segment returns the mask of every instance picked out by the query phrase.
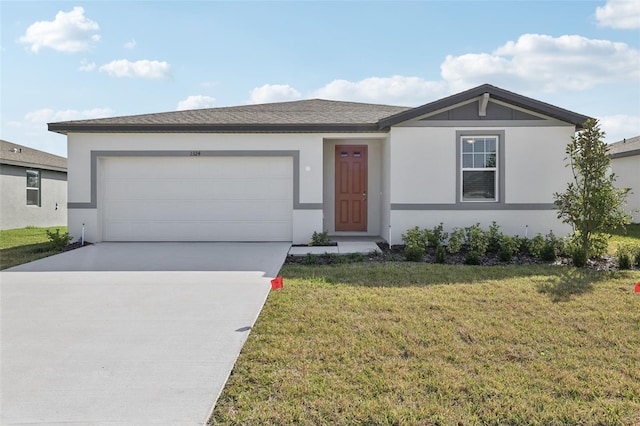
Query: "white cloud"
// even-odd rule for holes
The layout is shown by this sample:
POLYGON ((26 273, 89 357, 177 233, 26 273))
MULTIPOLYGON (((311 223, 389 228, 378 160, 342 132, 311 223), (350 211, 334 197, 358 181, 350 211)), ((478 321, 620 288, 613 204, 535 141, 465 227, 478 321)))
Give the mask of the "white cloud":
POLYGON ((446 85, 441 82, 430 81, 417 77, 396 75, 391 77, 372 77, 354 82, 343 80, 334 80, 313 93, 313 97, 328 99, 404 105, 410 106, 423 104, 428 100, 438 98, 446 92, 446 85))
POLYGON ((78 69, 79 71, 88 72, 95 70, 96 66, 97 65, 93 62, 89 62, 85 60, 82 60, 80 65, 78 69))
POLYGON ((595 15, 599 26, 602 27, 609 27, 617 29, 633 29, 640 28, 640 2, 637 0, 608 0, 606 4, 602 7, 597 7, 595 15))
POLYGON ((30 49, 34 52, 38 52, 41 48, 45 47, 64 52, 78 52, 88 50, 91 44, 100 40, 100 36, 92 33, 99 30, 99 25, 95 22, 89 19, 84 16, 84 9, 81 7, 74 7, 72 11, 66 13, 59 11, 53 21, 39 21, 34 23, 27 28, 25 35, 19 38, 19 42, 31 45, 30 49))
POLYGON ((294 88, 288 85, 277 85, 265 84, 265 85, 252 89, 249 102, 255 104, 288 101, 301 99, 301 94, 294 88))
POLYGON ((612 115, 600 118, 601 129, 606 133, 605 138, 608 143, 619 141, 625 138, 635 137, 640 135, 640 116, 620 115, 612 115))
POLYGON ((520 90, 534 89, 549 92, 576 91, 588 89, 598 84, 636 80, 640 79, 640 52, 624 43, 590 39, 575 35, 566 35, 558 37, 534 34, 524 34, 516 41, 510 41, 491 53, 469 54, 458 56, 447 56, 441 67, 441 74, 454 91, 462 90, 482 83, 495 81, 499 84, 520 88, 520 90))
POLYGON ((215 106, 215 98, 209 96, 201 95, 192 95, 183 100, 179 101, 178 105, 176 109, 177 111, 197 109, 206 108, 210 108, 215 106))
POLYGON ((165 79, 171 77, 170 69, 170 65, 166 62, 143 60, 133 62, 123 59, 121 60, 116 60, 104 65, 100 66, 99 71, 105 72, 111 76, 118 77, 142 78, 149 79, 165 79))
POLYGON ((131 39, 130 41, 125 43, 124 46, 124 48, 129 49, 133 49, 135 48, 137 44, 135 40, 136 39, 131 39))
POLYGON ((95 108, 93 109, 80 111, 76 110, 55 110, 47 108, 44 108, 27 113, 24 118, 30 123, 38 125, 43 125, 50 122, 66 121, 106 117, 114 115, 114 111, 108 108, 95 108))

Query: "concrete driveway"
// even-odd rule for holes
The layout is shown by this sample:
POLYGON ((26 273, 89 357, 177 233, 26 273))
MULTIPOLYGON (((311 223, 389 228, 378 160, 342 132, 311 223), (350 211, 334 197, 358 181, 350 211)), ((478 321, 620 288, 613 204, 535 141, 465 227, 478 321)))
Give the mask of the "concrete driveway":
POLYGON ((270 279, 277 274, 289 248, 289 243, 100 243, 0 272, 1 342, 0 387, 1 393, 0 424, 162 424, 181 425, 205 423, 270 290, 270 279))

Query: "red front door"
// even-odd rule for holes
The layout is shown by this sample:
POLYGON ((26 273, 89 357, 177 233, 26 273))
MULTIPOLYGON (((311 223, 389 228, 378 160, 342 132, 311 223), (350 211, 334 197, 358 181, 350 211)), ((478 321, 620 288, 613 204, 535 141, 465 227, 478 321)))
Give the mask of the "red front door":
POLYGON ((335 151, 335 231, 367 231, 367 180, 368 175, 367 168, 367 145, 336 145, 335 151))

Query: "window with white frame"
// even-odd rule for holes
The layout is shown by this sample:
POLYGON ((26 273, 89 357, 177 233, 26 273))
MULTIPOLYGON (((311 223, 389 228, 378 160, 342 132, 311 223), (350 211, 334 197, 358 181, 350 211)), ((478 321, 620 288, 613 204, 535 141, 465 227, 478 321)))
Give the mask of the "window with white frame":
POLYGON ((33 170, 26 170, 26 204, 28 205, 41 206, 41 197, 40 193, 41 185, 40 172, 33 170))
POLYGON ((498 201, 499 197, 498 190, 498 136, 488 136, 484 135, 478 136, 466 135, 460 137, 461 151, 461 201, 471 202, 478 201, 498 201))

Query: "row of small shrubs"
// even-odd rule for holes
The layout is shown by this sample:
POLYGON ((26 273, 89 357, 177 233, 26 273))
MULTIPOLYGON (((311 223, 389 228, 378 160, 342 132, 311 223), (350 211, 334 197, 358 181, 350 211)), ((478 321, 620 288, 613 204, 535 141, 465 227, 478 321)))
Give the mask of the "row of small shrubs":
POLYGON ((547 235, 538 234, 531 238, 507 235, 502 233, 499 226, 494 221, 487 231, 483 229, 477 224, 462 228, 455 228, 449 233, 445 232, 442 222, 432 229, 421 229, 417 227, 408 230, 402 237, 405 244, 405 257, 411 261, 422 261, 424 255, 428 248, 435 248, 435 262, 440 263, 446 263, 447 254, 464 253, 466 264, 480 264, 483 257, 488 253, 495 253, 500 261, 509 262, 515 254, 523 253, 547 261, 554 261, 561 255, 567 254, 573 246, 555 235, 551 230, 547 235))

